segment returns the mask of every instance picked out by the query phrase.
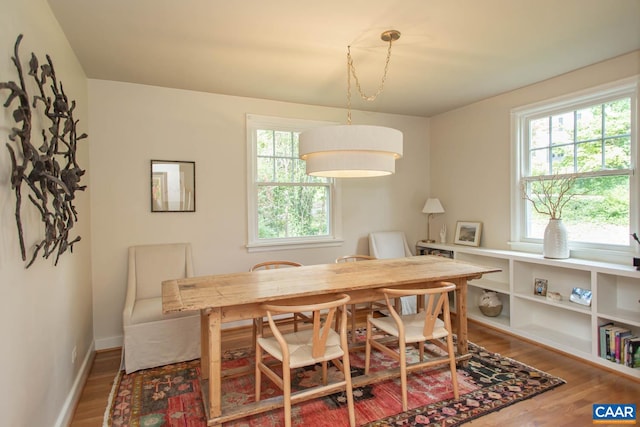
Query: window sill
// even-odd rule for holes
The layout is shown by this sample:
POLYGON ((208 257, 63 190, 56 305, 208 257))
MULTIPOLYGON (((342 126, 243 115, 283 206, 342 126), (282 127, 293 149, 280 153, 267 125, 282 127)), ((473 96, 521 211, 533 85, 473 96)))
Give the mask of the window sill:
MULTIPOLYGON (((604 249, 599 249, 579 247, 574 247, 570 245, 570 258, 582 259, 587 260, 605 262, 624 265, 631 265, 633 257, 638 255, 631 251, 627 251, 604 249)), ((543 250, 543 246, 542 243, 525 242, 510 241, 508 243, 511 249, 515 251, 542 254, 543 250)))
POLYGON ((289 240, 280 242, 250 243, 246 245, 247 251, 251 253, 258 252, 288 250, 306 249, 315 248, 332 247, 341 246, 345 241, 341 239, 326 238, 328 239, 316 240, 295 241, 289 240))

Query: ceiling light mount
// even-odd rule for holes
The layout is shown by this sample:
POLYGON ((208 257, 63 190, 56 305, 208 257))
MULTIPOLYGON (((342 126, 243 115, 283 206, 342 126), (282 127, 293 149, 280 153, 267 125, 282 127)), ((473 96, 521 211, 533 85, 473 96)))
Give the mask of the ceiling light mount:
POLYGON ((381 35, 381 40, 385 41, 386 42, 391 42, 396 41, 400 38, 401 34, 399 31, 395 30, 386 30, 388 31, 384 31, 381 35))
POLYGON ((395 173, 395 160, 402 157, 403 141, 402 132, 387 127, 351 124, 351 76, 362 99, 369 102, 374 101, 383 90, 387 76, 393 42, 399 39, 401 33, 396 30, 387 30, 381 34, 381 40, 389 43, 387 55, 382 78, 377 90, 373 95, 366 95, 361 88, 356 72, 349 45, 347 51, 347 125, 321 127, 305 131, 300 136, 299 148, 300 158, 306 161, 306 170, 308 175, 339 178, 352 177, 367 177, 389 175, 395 173))

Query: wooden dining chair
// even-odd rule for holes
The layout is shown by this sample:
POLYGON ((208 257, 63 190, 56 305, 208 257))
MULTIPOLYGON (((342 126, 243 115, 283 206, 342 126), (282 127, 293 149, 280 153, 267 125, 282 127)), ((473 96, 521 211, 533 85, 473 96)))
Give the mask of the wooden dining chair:
MULTIPOLYGON (((374 307, 386 307, 386 303, 382 302, 373 302, 375 303, 351 304, 348 307, 347 314, 350 321, 350 338, 351 342, 356 342, 357 318, 358 313, 366 312, 366 316, 373 311, 374 307)), ((375 260, 376 257, 365 255, 356 254, 354 255, 347 255, 336 258, 335 262, 337 263, 354 262, 370 260, 375 260)))
MULTIPOLYGON (((250 270, 251 272, 255 271, 285 268, 298 267, 302 266, 302 264, 297 262, 284 260, 273 260, 259 263, 252 266, 250 270)), ((290 315, 276 320, 280 323, 283 323, 293 321, 294 332, 298 330, 298 321, 309 321, 310 319, 303 313, 290 315)), ((266 320, 262 317, 253 319, 252 332, 252 346, 255 345, 256 336, 260 333, 261 334, 266 320)))
POLYGON ((407 412, 407 372, 448 363, 450 368, 453 387, 454 398, 459 398, 455 354, 453 343, 448 294, 455 290, 455 284, 447 282, 440 282, 438 287, 432 288, 408 288, 382 289, 391 316, 373 318, 370 314, 367 321, 367 329, 365 353, 365 374, 369 373, 371 351, 372 347, 380 351, 399 362, 401 375, 402 410, 407 412), (424 307, 414 314, 400 315, 392 303, 391 298, 414 295, 424 298, 424 307), (406 356, 406 344, 418 344, 420 361, 407 367, 406 356), (446 352, 446 356, 424 357, 424 342, 430 342, 446 352), (397 351, 388 346, 388 335, 397 338, 398 347, 397 351), (376 338, 373 338, 373 327, 377 328, 376 338))
POLYGON ((346 329, 346 305, 351 298, 347 295, 342 294, 316 297, 313 304, 308 303, 309 299, 282 301, 277 304, 265 304, 261 306, 266 312, 269 326, 273 336, 265 337, 259 334, 256 339, 255 366, 255 402, 261 401, 261 377, 263 373, 283 391, 284 414, 285 426, 291 426, 292 405, 307 400, 344 390, 346 394, 350 426, 355 426, 355 415, 346 329), (322 384, 293 393, 291 389, 291 369, 315 365, 322 364, 322 384), (283 313, 300 313, 303 312, 312 312, 313 327, 302 331, 282 334, 273 316, 283 313), (329 360, 343 373, 343 380, 328 382, 327 367, 329 360), (282 376, 278 375, 277 370, 272 369, 272 360, 267 364, 269 354, 282 364, 282 376), (341 317, 339 333, 332 328, 332 323, 336 315, 341 317))
POLYGON ((273 261, 267 261, 256 264, 251 267, 250 271, 265 270, 282 268, 291 267, 299 267, 303 265, 297 262, 292 261, 280 260, 275 260, 273 261))

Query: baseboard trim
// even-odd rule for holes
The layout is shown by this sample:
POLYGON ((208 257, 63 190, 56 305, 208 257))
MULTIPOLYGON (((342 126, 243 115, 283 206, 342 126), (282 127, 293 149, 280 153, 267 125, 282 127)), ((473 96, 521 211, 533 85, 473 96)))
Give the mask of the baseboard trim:
POLYGON ((81 366, 75 379, 71 389, 62 407, 54 427, 65 427, 70 425, 83 390, 90 372, 95 354, 95 345, 92 343, 84 358, 81 366))
POLYGON ((96 351, 117 348, 122 348, 124 341, 123 335, 99 339, 95 339, 95 347, 96 351))

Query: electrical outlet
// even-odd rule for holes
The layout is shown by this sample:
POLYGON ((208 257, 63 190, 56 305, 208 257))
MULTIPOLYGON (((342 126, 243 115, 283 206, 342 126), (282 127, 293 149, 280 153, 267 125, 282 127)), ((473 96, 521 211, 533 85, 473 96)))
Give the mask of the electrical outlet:
POLYGON ((77 357, 77 348, 75 345, 72 351, 71 358, 72 365, 73 364, 75 364, 77 357))

